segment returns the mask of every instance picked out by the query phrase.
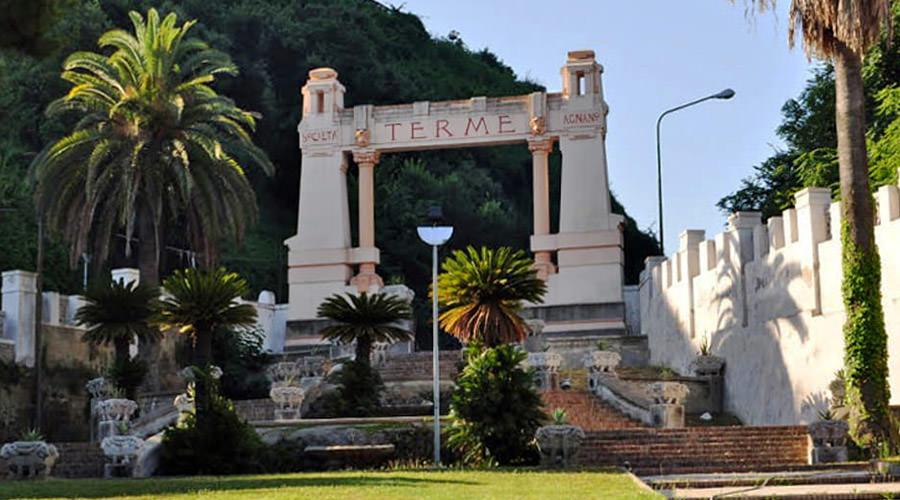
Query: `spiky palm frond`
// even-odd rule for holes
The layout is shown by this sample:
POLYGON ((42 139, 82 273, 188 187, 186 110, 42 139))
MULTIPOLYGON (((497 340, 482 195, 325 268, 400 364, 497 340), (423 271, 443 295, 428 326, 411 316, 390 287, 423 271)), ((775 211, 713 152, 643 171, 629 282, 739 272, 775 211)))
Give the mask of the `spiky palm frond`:
POLYGON ((412 339, 412 333, 399 326, 398 322, 412 318, 411 308, 407 302, 398 297, 382 293, 368 294, 364 292, 360 294, 334 295, 325 299, 318 309, 317 317, 333 320, 335 324, 325 327, 320 333, 323 338, 336 340, 346 344, 361 339, 367 340, 369 344, 376 342, 398 342, 412 339))
POLYGON ((250 134, 256 127, 256 116, 216 93, 210 86, 219 75, 235 75, 238 71, 228 56, 187 35, 194 21, 178 24, 174 13, 163 18, 152 8, 145 18, 135 12, 130 13, 134 31, 112 30, 99 37, 99 45, 112 53, 75 52, 64 62, 62 78, 73 84, 68 94, 47 106, 48 116, 71 111, 81 118, 71 132, 42 151, 32 163, 36 202, 48 223, 70 243, 73 263, 85 251, 93 251, 100 261, 104 260, 113 232, 123 230, 129 243, 138 217, 150 221, 157 234, 168 217, 185 216, 192 245, 210 265, 215 259, 218 241, 224 236, 240 242, 249 224, 257 217, 255 194, 244 173, 246 164, 254 164, 270 175, 274 168, 264 152, 253 143, 250 134))
POLYGON ((76 323, 87 328, 82 340, 95 344, 109 344, 121 340, 130 341, 136 338, 142 341, 155 340, 160 336, 159 329, 151 324, 158 305, 158 289, 132 282, 127 284, 116 281, 112 281, 91 288, 84 294, 85 304, 76 311, 76 323))
POLYGON ((540 303, 547 289, 545 282, 537 277, 531 261, 522 250, 514 251, 507 247, 497 249, 483 248, 479 251, 469 246, 465 251, 457 250, 444 261, 438 283, 438 299, 444 311, 439 317, 441 328, 465 342, 478 341, 489 347, 505 343, 523 341, 529 333, 529 328, 519 314, 523 302, 540 303))
POLYGON ((239 303, 238 299, 249 292, 249 286, 243 278, 222 268, 218 268, 210 271, 203 271, 195 269, 178 270, 164 281, 163 287, 168 296, 161 301, 159 324, 164 328, 177 328, 179 333, 195 336, 199 334, 211 334, 219 328, 245 328, 254 326, 257 318, 256 310, 252 305, 239 303))
MULTIPOLYGON (((886 38, 890 40, 893 27, 893 19, 891 11, 891 0, 791 0, 788 38, 792 47, 795 42, 799 31, 807 55, 830 60, 837 52, 837 42, 845 45, 859 57, 863 57, 869 48, 880 40, 883 32, 887 34, 886 38)), ((745 0, 749 13, 774 9, 777 0, 745 0)))

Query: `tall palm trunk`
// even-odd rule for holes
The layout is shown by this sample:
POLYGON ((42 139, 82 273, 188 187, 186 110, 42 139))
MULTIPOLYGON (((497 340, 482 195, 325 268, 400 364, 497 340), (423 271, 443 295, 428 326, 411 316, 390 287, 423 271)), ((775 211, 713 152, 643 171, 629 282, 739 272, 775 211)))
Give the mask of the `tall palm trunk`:
POLYGON ((356 338, 356 346, 355 351, 356 357, 356 361, 365 365, 370 366, 370 357, 372 346, 372 340, 367 334, 356 338))
POLYGON ((874 234, 874 209, 869 183, 865 133, 865 101, 860 57, 839 41, 834 59, 836 96, 836 123, 843 218, 842 232, 843 296, 846 318, 844 327, 847 394, 850 404, 851 431, 856 439, 873 447, 891 437, 888 404, 890 397, 887 380, 887 337, 885 332, 880 290, 881 270, 874 234))
POLYGON ((204 371, 203 375, 196 377, 195 388, 195 404, 198 418, 203 418, 208 410, 210 402, 210 389, 209 384, 211 380, 209 369, 212 361, 212 332, 207 329, 197 328, 193 351, 193 362, 194 366, 204 371))
POLYGON ((115 359, 116 366, 121 366, 128 361, 130 354, 130 340, 125 337, 116 337, 113 342, 115 359))
POLYGON ((140 275, 142 283, 155 287, 159 285, 160 261, 159 235, 157 229, 154 224, 151 212, 145 209, 140 214, 137 221, 139 242, 138 249, 138 263, 140 275))

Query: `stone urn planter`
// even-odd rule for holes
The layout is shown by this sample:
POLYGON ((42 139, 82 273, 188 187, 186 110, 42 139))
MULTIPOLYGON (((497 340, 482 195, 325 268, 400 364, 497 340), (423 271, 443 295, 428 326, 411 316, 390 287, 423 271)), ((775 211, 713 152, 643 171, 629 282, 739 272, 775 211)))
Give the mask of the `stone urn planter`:
POLYGON ((104 478, 123 477, 129 477, 132 475, 135 462, 145 444, 144 440, 132 435, 118 435, 104 438, 101 443, 101 448, 104 454, 110 461, 104 467, 104 478))
POLYGON ((0 449, 0 458, 7 460, 8 474, 11 479, 30 479, 45 478, 50 475, 59 455, 56 447, 43 441, 17 441, 3 445, 0 449))
POLYGON ((585 355, 584 360, 584 367, 588 369, 588 387, 592 392, 596 390, 599 384, 600 376, 616 376, 615 369, 621 361, 621 355, 613 351, 593 351, 585 355))
POLYGON ((541 352, 539 353, 528 353, 526 363, 530 367, 535 370, 535 378, 539 391, 547 391, 556 389, 558 384, 558 372, 562 362, 562 357, 559 353, 553 352, 541 352))
POLYGON ((810 460, 811 464, 846 462, 848 458, 847 442, 849 434, 849 426, 847 422, 839 420, 821 420, 808 425, 808 431, 813 445, 810 451, 810 460))
POLYGON ((684 401, 689 393, 689 389, 686 385, 676 382, 656 382, 651 384, 648 392, 654 403, 649 408, 654 426, 662 428, 680 428, 684 427, 684 401))
POLYGON ((547 467, 570 467, 577 464, 577 453, 585 437, 583 430, 577 426, 564 424, 562 425, 549 425, 538 428, 535 435, 541 457, 541 465, 547 467))
POLYGON ((698 376, 713 377, 722 375, 725 364, 725 359, 717 356, 709 355, 699 355, 691 362, 690 367, 693 372, 698 376))
POLYGON ((276 420, 293 420, 301 418, 301 407, 305 397, 306 392, 303 388, 292 385, 275 385, 270 390, 270 397, 277 405, 274 415, 276 420))
POLYGON ((98 438, 102 441, 103 438, 119 434, 118 429, 122 426, 129 426, 131 420, 138 408, 138 403, 132 400, 115 398, 117 399, 107 399, 100 402, 96 408, 99 417, 98 432, 98 438))

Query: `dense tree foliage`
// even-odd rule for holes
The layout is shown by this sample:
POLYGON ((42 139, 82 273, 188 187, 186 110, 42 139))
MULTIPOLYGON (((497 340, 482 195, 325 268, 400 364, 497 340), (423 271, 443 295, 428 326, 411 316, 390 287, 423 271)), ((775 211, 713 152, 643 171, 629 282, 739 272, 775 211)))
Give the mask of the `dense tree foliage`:
MULTIPOLYGON (((754 174, 743 180, 739 189, 720 200, 718 205, 723 211, 730 212, 738 210, 761 210, 766 217, 780 214, 782 210, 793 205, 793 194, 800 189, 810 186, 829 187, 837 198, 840 194, 835 119, 835 96, 834 73, 831 65, 823 64, 815 69, 806 86, 799 96, 786 102, 782 109, 782 122, 776 131, 786 146, 773 152, 772 156, 754 168, 754 174)), ((895 30, 892 43, 883 42, 872 49, 864 60, 863 73, 867 99, 868 144, 870 184, 873 189, 886 184, 897 182, 897 170, 900 166, 900 88, 900 30, 895 30)), ((900 2, 895 2, 893 8, 895 24, 900 23, 900 2)))
MULTIPOLYGON (((346 104, 377 104, 529 93, 540 86, 520 79, 489 50, 470 51, 461 38, 432 38, 416 15, 366 0, 220 0, 213 9, 207 0, 73 0, 75 5, 48 24, 41 37, 53 41, 51 50, 37 55, 9 47, 0 50, 0 206, 15 210, 0 212, 1 269, 34 267, 35 228, 26 173, 28 162, 48 143, 59 138, 71 123, 48 120, 41 114, 48 103, 67 89, 59 77, 65 56, 77 50, 95 50, 98 36, 109 29, 129 27, 128 11, 156 7, 161 13, 176 12, 180 19, 198 19, 192 34, 231 56, 241 74, 216 81, 216 91, 233 99, 240 108, 258 111, 262 115, 254 139, 277 167, 274 179, 249 172, 260 204, 260 223, 250 230, 241 248, 223 242, 220 263, 246 276, 254 293, 264 288, 275 290, 280 301, 286 300, 285 251, 281 242, 295 233, 300 160, 296 132, 301 106, 299 91, 310 69, 321 66, 335 67, 347 89, 346 104)), ((447 220, 457 226, 451 247, 508 245, 526 250, 531 229, 531 158, 526 146, 513 146, 385 155, 376 169, 376 243, 383 252, 379 273, 389 282, 404 281, 415 289, 417 317, 425 317, 430 269, 430 252, 411 229, 421 223, 428 205, 442 203, 447 220)), ((654 237, 640 231, 632 219, 626 218, 626 280, 636 282, 644 257, 658 252, 654 237)), ((48 250, 46 287, 71 292, 80 288, 80 272, 67 270, 66 247, 54 241, 48 250)), ((163 275, 188 263, 184 234, 173 230, 164 242, 168 248, 162 263, 163 275)), ((560 156, 551 154, 552 220, 558 216, 560 156)), ((115 247, 109 265, 135 264, 115 247)), ((355 205, 355 185, 350 185, 351 204, 355 205)), ((350 169, 351 183, 355 183, 355 169, 350 169)))

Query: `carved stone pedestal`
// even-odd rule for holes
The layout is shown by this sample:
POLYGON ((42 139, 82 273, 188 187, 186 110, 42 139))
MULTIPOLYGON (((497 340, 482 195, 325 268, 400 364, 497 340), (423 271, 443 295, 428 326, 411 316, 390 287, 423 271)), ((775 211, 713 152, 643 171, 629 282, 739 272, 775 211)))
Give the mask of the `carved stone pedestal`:
POLYGON ((809 424, 808 429, 812 442, 812 446, 810 450, 810 464, 836 463, 848 461, 848 450, 846 445, 849 433, 849 427, 847 422, 836 420, 823 420, 809 424))
POLYGON ((650 407, 651 418, 654 426, 661 428, 682 428, 685 424, 685 412, 683 403, 689 392, 688 387, 683 384, 674 382, 656 382, 650 386, 650 393, 654 403, 650 407))
POLYGON ((684 406, 672 404, 655 404, 650 406, 650 411, 654 427, 661 428, 683 428, 685 424, 684 406))
POLYGON ((6 460, 8 468, 8 478, 13 479, 35 479, 48 477, 59 455, 56 447, 43 441, 17 441, 3 445, 0 449, 0 458, 6 460))
POLYGON ((101 447, 105 456, 111 461, 104 465, 104 478, 132 477, 136 460, 144 445, 144 441, 136 436, 128 435, 106 437, 102 440, 101 447))
POLYGON ((535 436, 541 456, 541 465, 547 467, 569 467, 577 465, 577 453, 585 437, 584 433, 580 427, 569 425, 551 425, 538 428, 535 436))

